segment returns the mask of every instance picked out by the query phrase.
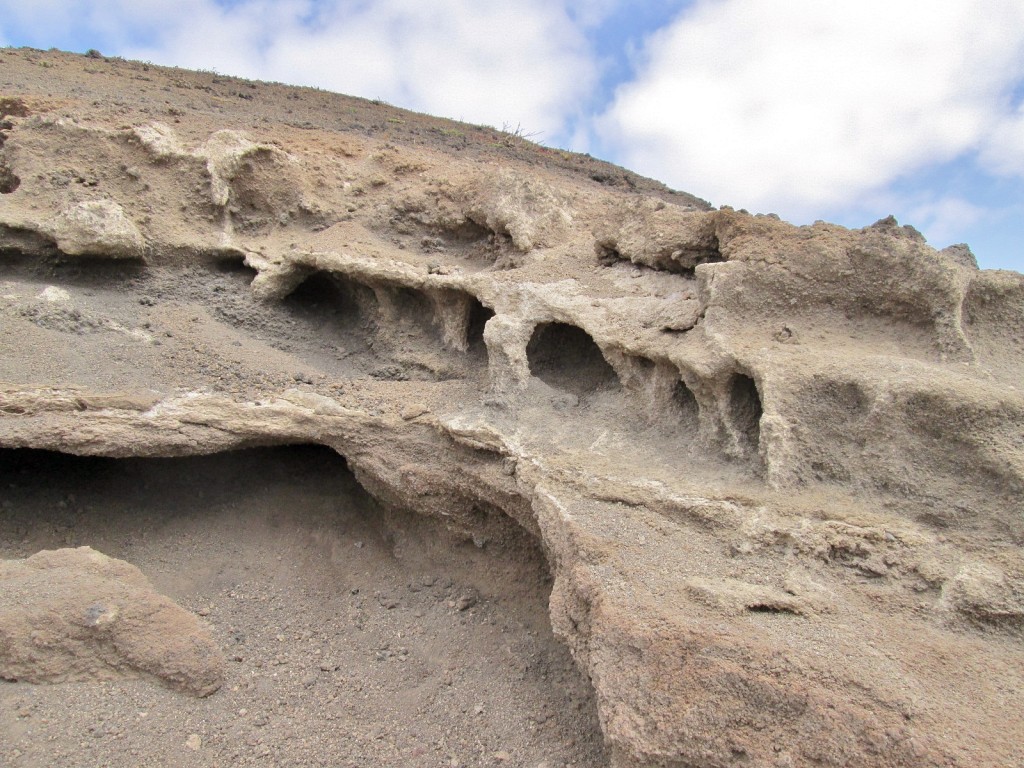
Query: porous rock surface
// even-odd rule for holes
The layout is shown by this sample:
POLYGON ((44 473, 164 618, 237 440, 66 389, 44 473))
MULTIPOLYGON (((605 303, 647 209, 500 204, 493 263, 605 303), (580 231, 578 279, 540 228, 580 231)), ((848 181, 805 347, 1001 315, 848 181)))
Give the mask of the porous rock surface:
POLYGON ((550 621, 594 686, 601 724, 614 766, 1004 766, 1024 763, 1024 515, 1024 395, 1024 275, 977 269, 967 248, 936 251, 891 218, 857 231, 823 223, 803 227, 708 204, 593 160, 528 144, 517 137, 319 92, 64 54, 1 50, 0 249, 0 445, 114 456, 188 455, 259 445, 319 442, 343 453, 363 486, 384 503, 437 517, 487 547, 509 517, 539 538, 555 576, 550 621))
POLYGON ((110 679, 122 676, 147 676, 173 688, 198 696, 210 695, 220 687, 224 671, 224 658, 211 636, 197 618, 154 590, 144 575, 130 563, 108 557, 88 547, 43 551, 23 560, 0 560, 0 679, 41 683, 110 679))

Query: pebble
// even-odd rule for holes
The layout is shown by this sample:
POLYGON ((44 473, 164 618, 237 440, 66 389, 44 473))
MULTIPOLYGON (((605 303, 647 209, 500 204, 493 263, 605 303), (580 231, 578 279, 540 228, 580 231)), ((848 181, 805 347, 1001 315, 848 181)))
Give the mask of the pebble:
POLYGON ((410 421, 430 412, 429 408, 422 404, 411 404, 402 409, 400 415, 403 420, 410 421))
POLYGON ((185 743, 187 748, 193 751, 198 751, 202 746, 202 738, 197 734, 190 734, 187 738, 185 743))

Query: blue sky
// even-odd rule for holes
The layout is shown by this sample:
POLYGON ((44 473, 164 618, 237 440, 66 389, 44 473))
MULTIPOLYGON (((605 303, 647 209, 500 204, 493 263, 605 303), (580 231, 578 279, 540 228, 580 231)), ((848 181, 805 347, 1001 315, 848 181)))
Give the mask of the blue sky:
POLYGON ((921 230, 936 247, 967 241, 984 267, 1024 270, 1024 4, 1019 0, 654 0, 644 3, 601 0, 173 0, 0 0, 0 45, 87 50, 222 73, 326 88, 471 122, 519 128, 549 145, 589 152, 723 205, 777 214, 799 225, 822 218, 856 228, 891 214, 921 230))

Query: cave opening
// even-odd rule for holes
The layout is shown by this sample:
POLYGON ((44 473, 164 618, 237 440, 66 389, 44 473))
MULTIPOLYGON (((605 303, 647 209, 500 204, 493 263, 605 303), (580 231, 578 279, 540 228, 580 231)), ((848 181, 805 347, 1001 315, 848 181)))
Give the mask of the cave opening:
MULTIPOLYGON (((388 507, 368 493, 341 454, 320 445, 285 445, 179 458, 105 458, 23 449, 1 449, 0 559, 24 558, 41 550, 85 545, 138 566, 158 591, 204 619, 228 661, 224 685, 202 702, 202 749, 217 763, 259 754, 270 763, 293 764, 297 744, 319 763, 417 765, 426 760, 461 763, 507 750, 524 764, 608 765, 592 690, 563 645, 553 637, 546 612, 551 580, 540 545, 520 527, 518 541, 482 546, 451 534, 434 519, 388 507)), ((162 756, 181 747, 165 737, 170 725, 195 720, 196 700, 138 679, 102 684, 40 685, 0 682, 0 708, 30 697, 37 717, 33 729, 12 734, 8 746, 50 765, 81 753, 80 734, 113 727, 122 737, 88 741, 90 764, 162 756)))
POLYGON ((213 271, 219 274, 231 276, 237 276, 245 279, 249 282, 258 275, 258 271, 246 264, 245 257, 239 254, 228 253, 214 255, 210 260, 210 266, 213 271))
POLYGON ((462 244, 474 244, 494 237, 494 231, 470 218, 465 219, 440 231, 451 241, 462 244))
POLYGON ((467 329, 467 339, 468 349, 471 354, 482 354, 486 357, 486 348, 484 340, 484 333, 487 322, 496 315, 494 310, 486 306, 477 298, 473 295, 469 313, 467 329))
POLYGON ((618 377, 594 340, 587 332, 577 326, 561 322, 542 323, 535 328, 527 347, 527 356, 531 374, 550 386, 569 392, 581 398, 600 391, 618 389, 620 385, 618 377))
POLYGON ((689 430, 697 431, 699 422, 699 405, 693 392, 681 378, 674 386, 672 394, 672 407, 681 424, 689 430))
POLYGON ((338 332, 372 331, 376 324, 378 305, 376 295, 370 287, 330 272, 318 271, 306 278, 283 300, 283 306, 298 320, 326 326, 338 332))
POLYGON ((427 295, 423 292, 407 286, 395 285, 384 289, 391 304, 389 321, 396 326, 401 326, 404 333, 439 343, 440 336, 435 319, 434 307, 427 295))
POLYGON ((744 444, 744 448, 747 452, 757 454, 760 440, 760 421, 763 414, 762 402, 756 383, 750 376, 738 372, 732 378, 729 388, 729 414, 736 432, 744 444))

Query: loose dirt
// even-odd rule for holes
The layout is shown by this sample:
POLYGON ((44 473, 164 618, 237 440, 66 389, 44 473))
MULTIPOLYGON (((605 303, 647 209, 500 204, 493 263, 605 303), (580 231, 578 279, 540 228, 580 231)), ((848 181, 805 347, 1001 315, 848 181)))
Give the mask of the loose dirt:
POLYGON ((523 533, 499 549, 453 539, 432 521, 382 509, 359 485, 338 455, 323 447, 289 447, 180 459, 100 459, 27 451, 0 452, 0 474, 4 479, 0 536, 0 558, 21 558, 43 549, 86 545, 139 566, 157 588, 206 620, 230 661, 223 690, 204 699, 194 699, 144 680, 45 686, 9 682, 0 687, 0 764, 15 766, 273 765, 278 766, 590 766, 606 764, 592 693, 563 646, 552 637, 546 609, 550 583, 544 561, 533 541, 523 533))

